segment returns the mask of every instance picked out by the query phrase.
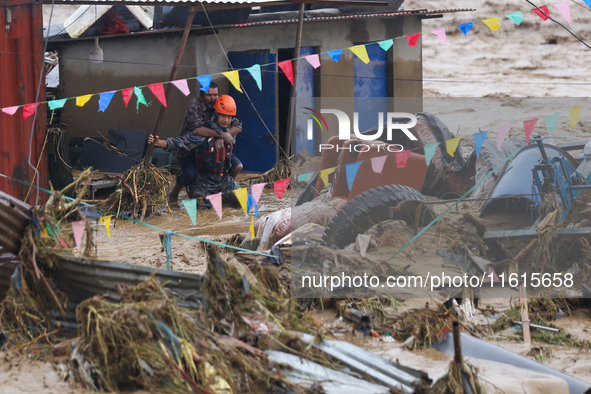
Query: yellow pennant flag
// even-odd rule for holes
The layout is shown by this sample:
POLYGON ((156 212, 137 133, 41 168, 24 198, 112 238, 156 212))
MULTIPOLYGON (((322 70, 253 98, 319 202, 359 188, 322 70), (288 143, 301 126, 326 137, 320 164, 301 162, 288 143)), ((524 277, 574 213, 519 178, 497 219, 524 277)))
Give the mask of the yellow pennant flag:
POLYGON ((571 128, 576 128, 576 126, 579 120, 581 112, 584 107, 582 106, 580 107, 574 108, 569 110, 570 117, 571 121, 571 125, 570 123, 571 128))
POLYGON ((453 157, 456 150, 457 150, 461 137, 457 137, 446 141, 446 145, 448 154, 453 157))
POLYGON ((256 238, 255 237, 254 220, 254 215, 255 214, 251 215, 251 221, 249 229, 250 230, 251 238, 252 239, 256 238))
POLYGON ((366 64, 370 62, 367 51, 365 45, 359 45, 348 48, 356 55, 356 56, 366 64))
POLYGON ((104 223, 107 235, 111 240, 110 227, 110 223, 112 216, 113 215, 109 215, 107 216, 101 217, 99 218, 99 222, 104 223))
POLYGON ((48 233, 47 228, 45 228, 45 227, 41 229, 40 234, 40 238, 47 238, 49 237, 48 233))
POLYGON ((325 187, 328 185, 328 179, 329 175, 333 173, 336 169, 336 167, 331 167, 333 168, 328 168, 320 171, 320 176, 323 182, 325 187))
POLYGON ((83 107, 90 99, 93 95, 94 94, 90 94, 88 95, 80 96, 76 97, 76 106, 83 107))
POLYGON ((236 196, 247 217, 248 215, 248 188, 240 188, 242 189, 233 190, 233 192, 236 196))
POLYGON ((234 70, 236 71, 223 72, 222 74, 231 82, 235 89, 242 93, 243 92, 240 87, 240 82, 238 70, 234 70))
POLYGON ((498 30, 500 26, 499 21, 497 17, 493 17, 491 18, 490 18, 482 20, 482 22, 488 26, 492 31, 494 31, 498 30))

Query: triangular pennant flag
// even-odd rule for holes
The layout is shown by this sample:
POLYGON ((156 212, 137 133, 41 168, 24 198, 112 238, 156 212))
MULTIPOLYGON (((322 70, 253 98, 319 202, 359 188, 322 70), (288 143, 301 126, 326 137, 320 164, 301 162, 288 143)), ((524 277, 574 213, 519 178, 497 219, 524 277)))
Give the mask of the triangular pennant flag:
POLYGON ((331 57, 333 61, 338 62, 342 54, 342 50, 341 49, 337 49, 337 50, 328 51, 327 54, 331 57))
POLYGON ((473 22, 469 22, 462 24, 458 25, 458 26, 464 35, 465 36, 466 36, 473 26, 473 22))
POLYGON ((250 233, 251 237, 251 239, 254 239, 255 237, 254 220, 254 215, 251 215, 251 220, 249 228, 250 233))
POLYGON ((256 64, 246 69, 251 75, 257 84, 258 88, 262 91, 262 86, 261 69, 259 64, 256 64))
POLYGON ((492 18, 488 18, 481 21, 486 25, 493 31, 494 31, 498 30, 500 26, 499 21, 497 17, 490 17, 492 18))
POLYGON ((591 8, 591 0, 583 0, 588 6, 589 7, 591 8))
POLYGON ((163 85, 162 83, 154 83, 156 84, 151 84, 147 85, 147 86, 162 104, 165 107, 167 107, 167 103, 164 90, 163 85))
POLYGON ((361 160, 360 162, 356 162, 348 164, 345 166, 346 172, 346 177, 349 190, 351 190, 358 172, 359 168, 362 163, 361 160))
POLYGON ((189 216, 194 227, 195 225, 196 227, 197 207, 197 199, 190 199, 188 200, 182 200, 182 203, 186 209, 187 213, 189 216))
POLYGON ((104 112, 109 105, 116 91, 108 91, 110 92, 106 92, 100 93, 99 98, 99 112, 104 112))
POLYGON ((297 180, 298 178, 298 182, 307 182, 311 179, 314 174, 314 172, 309 172, 311 173, 307 173, 299 175, 298 174, 297 180))
POLYGON ((386 52, 393 46, 393 39, 387 39, 389 40, 385 40, 378 42, 379 46, 386 52))
POLYGON ((260 183, 251 185, 251 191, 254 199, 257 204, 258 204, 264 188, 267 183, 265 181, 264 183, 260 183))
POLYGON ((137 98, 136 109, 139 113, 139 105, 140 103, 146 106, 147 106, 147 103, 142 91, 141 88, 137 87, 134 87, 134 93, 136 96, 137 98))
POLYGON ((218 193, 206 196, 206 200, 207 198, 211 203, 211 204, 215 211, 218 215, 220 220, 222 219, 222 211, 223 213, 222 206, 222 193, 220 192, 218 193))
POLYGON ((76 245, 79 249, 81 242, 83 233, 84 233, 86 222, 86 220, 83 220, 79 221, 75 221, 71 222, 74 239, 76 245))
POLYGON ((76 106, 83 107, 90 99, 93 95, 94 94, 87 94, 89 95, 85 95, 76 97, 76 106))
POLYGON ((206 92, 208 92, 210 84, 212 79, 211 75, 205 75, 201 76, 195 77, 200 84, 201 85, 200 90, 206 92))
POLYGON ((570 6, 568 1, 566 1, 559 3, 553 5, 561 12, 561 13, 565 18, 569 24, 570 25, 572 26, 572 24, 570 12, 570 6))
POLYGON ((559 117, 560 113, 556 113, 554 114, 553 114, 545 116, 547 131, 554 131, 556 127, 557 121, 559 117))
POLYGON ((461 137, 457 137, 446 141, 446 145, 447 153, 453 158, 456 151, 458 147, 461 137))
POLYGON ((124 105, 125 103, 125 108, 127 108, 128 104, 130 101, 133 95, 134 88, 127 88, 122 90, 124 105))
POLYGON ((328 185, 328 179, 329 175, 333 173, 336 169, 336 167, 332 167, 320 171, 320 176, 323 182, 325 187, 329 186, 328 185))
POLYGON ((34 114, 37 107, 38 103, 33 103, 31 104, 27 104, 23 106, 23 119, 25 119, 30 116, 34 114))
POLYGON ((233 190, 233 192, 236 196, 246 216, 248 216, 248 189, 246 188, 243 188, 239 189, 233 190))
POLYGON ((400 152, 396 152, 395 156, 397 168, 404 168, 410 156, 411 152, 411 150, 404 150, 400 152))
POLYGON ((518 25, 522 22, 524 18, 522 12, 518 11, 510 14, 504 15, 518 25))
POLYGON ((373 172, 378 173, 382 173, 383 168, 386 160, 387 159, 387 155, 383 155, 383 156, 374 157, 371 159, 371 163, 373 172))
POLYGON ((569 113, 571 122, 570 124, 571 128, 576 128, 576 126, 579 120, 581 112, 584 107, 582 106, 580 107, 574 108, 569 110, 569 113))
POLYGON ((530 120, 527 120, 523 122, 525 131, 525 134, 526 144, 529 144, 530 138, 530 136, 538 120, 538 118, 530 120))
POLYGON ((430 30, 430 33, 437 35, 441 43, 441 44, 446 45, 447 43, 446 39, 446 35, 445 28, 437 28, 439 29, 430 30))
POLYGON ((435 143, 423 147, 425 156, 426 164, 428 166, 430 166, 431 160, 433 157, 439 145, 439 143, 435 143))
POLYGON ((366 64, 370 62, 367 51, 365 45, 356 45, 358 46, 349 47, 350 50, 361 60, 366 64))
POLYGON ((186 96, 188 96, 190 94, 190 90, 188 86, 188 83, 186 79, 181 79, 183 80, 179 80, 171 81, 171 82, 178 90, 186 96))
MULTIPOLYGON (((20 107, 18 106, 12 106, 10 107, 2 108, 2 112, 10 115, 14 115, 18 109, 20 107)), ((56 101, 62 101, 60 100, 53 100, 56 101)), ((67 99, 63 99, 65 103, 65 101, 67 99)))
POLYGON ((547 21, 548 17, 547 15, 550 15, 549 11, 546 5, 542 5, 544 6, 537 7, 540 9, 534 9, 530 10, 532 11, 545 21, 546 19, 547 21))
POLYGON ((60 99, 58 100, 53 100, 48 102, 48 107, 51 111, 52 110, 63 108, 67 100, 68 99, 60 99))
POLYGON ((249 190, 248 195, 247 205, 247 209, 250 215, 255 217, 258 216, 259 211, 257 202, 254 199, 254 197, 252 193, 252 190, 249 190), (253 216, 253 212, 254 210, 254 214, 253 216))
POLYGON ((225 72, 221 73, 232 83, 233 87, 241 93, 243 93, 240 86, 240 81, 238 69, 233 71, 225 72))
POLYGON ((110 226, 112 215, 108 215, 99 218, 99 222, 104 223, 105 227, 106 233, 109 239, 111 239, 110 226))
POLYGON ((497 146, 498 150, 501 150, 501 147, 503 142, 507 136, 509 132, 512 127, 512 125, 504 125, 506 126, 501 126, 497 128, 497 146))
POLYGON ((162 239, 162 245, 166 251, 166 255, 167 259, 166 268, 168 271, 170 268, 170 263, 172 255, 171 246, 172 233, 169 229, 164 233, 164 237, 162 239))
POLYGON ((308 62, 314 69, 318 68, 320 65, 319 56, 318 54, 315 54, 311 55, 304 56, 304 57, 308 62))
POLYGON ((285 178, 287 179, 279 180, 274 182, 274 190, 278 199, 282 199, 285 190, 290 180, 290 178, 285 178))
POLYGON ((283 71, 285 75, 293 86, 294 85, 293 70, 292 60, 284 60, 286 61, 277 62, 277 64, 282 71, 283 71))
POLYGON ((408 41, 409 46, 417 47, 417 42, 419 38, 421 33, 414 33, 416 34, 408 35, 406 37, 409 42, 408 41))
POLYGON ((475 152, 477 159, 479 158, 481 147, 482 149, 483 144, 486 139, 488 132, 489 131, 484 131, 482 132, 476 133, 472 135, 474 142, 475 152))

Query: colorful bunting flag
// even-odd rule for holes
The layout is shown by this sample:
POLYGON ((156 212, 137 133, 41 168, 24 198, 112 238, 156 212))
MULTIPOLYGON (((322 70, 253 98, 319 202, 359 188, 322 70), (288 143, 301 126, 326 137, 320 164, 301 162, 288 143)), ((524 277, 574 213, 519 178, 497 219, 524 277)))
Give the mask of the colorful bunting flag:
POLYGON ((307 173, 299 175, 298 174, 297 180, 298 178, 298 182, 308 182, 314 174, 313 172, 309 172, 311 173, 307 173))
POLYGON ((569 110, 569 113, 571 122, 570 124, 571 128, 576 128, 577 123, 578 123, 583 106, 575 108, 569 110))
POLYGON ((458 25, 458 26, 464 35, 465 36, 466 36, 473 26, 473 22, 469 22, 462 24, 458 25))
POLYGON ((183 80, 179 80, 171 81, 171 82, 178 90, 186 96, 188 96, 190 94, 190 90, 188 86, 188 83, 186 79, 181 79, 183 80))
POLYGON ((284 193, 290 180, 290 178, 285 178, 287 179, 279 180, 274 182, 274 190, 278 199, 282 199, 284 193))
MULTIPOLYGON (((2 108, 2 112, 10 115, 14 115, 18 109, 20 107, 18 106, 12 106, 10 107, 2 108)), ((65 102, 65 99, 64 100, 65 102)))
POLYGON ((310 55, 304 56, 304 57, 313 68, 316 69, 320 66, 319 55, 317 54, 312 54, 314 55, 310 55))
POLYGON ((408 35, 405 37, 408 39, 408 43, 410 46, 417 47, 417 42, 419 38, 421 33, 414 33, 416 34, 408 35))
POLYGON ((34 114, 37 107, 38 103, 33 103, 31 104, 27 104, 23 106, 23 119, 25 119, 30 116, 34 114))
POLYGON ((360 161, 358 162, 350 163, 345 166, 347 183, 349 190, 351 190, 358 171, 360 166, 363 163, 360 161))
POLYGON ((583 0, 585 3, 586 5, 587 3, 588 7, 590 7, 591 10, 591 0, 583 0))
POLYGON ((241 93, 244 93, 241 89, 240 84, 239 74, 238 70, 234 70, 234 71, 225 72, 221 73, 232 83, 233 87, 241 93))
POLYGON ((254 220, 254 215, 251 215, 251 220, 249 228, 250 233, 251 237, 251 239, 254 239, 255 237, 254 220))
POLYGON ((445 28, 437 28, 439 29, 434 29, 429 32, 436 35, 437 35, 442 45, 447 45, 445 28))
POLYGON ((550 15, 549 11, 546 5, 542 5, 544 6, 537 7, 540 9, 534 9, 530 10, 532 11, 537 15, 544 20, 544 21, 548 19, 548 16, 546 15, 550 15))
POLYGON ((186 209, 187 213, 188 214, 193 225, 194 226, 196 226, 197 208, 197 199, 190 199, 188 200, 182 200, 182 203, 186 209))
POLYGON ((358 46, 349 47, 350 50, 361 60, 366 64, 370 62, 367 51, 365 45, 356 45, 358 46))
POLYGON ((222 193, 220 192, 215 194, 206 196, 206 197, 210 202, 215 211, 218 215, 220 220, 222 219, 222 212, 223 214, 222 205, 222 193))
POLYGON ((336 50, 328 51, 327 54, 331 57, 333 61, 338 62, 342 54, 342 50, 340 49, 336 50))
POLYGON ((170 269, 170 263, 172 255, 171 247, 172 233, 169 229, 164 233, 164 237, 162 239, 162 244, 166 252, 167 261, 166 266, 166 270, 170 269))
POLYGON ((497 128, 497 146, 498 150, 501 150, 501 147, 503 142, 507 136, 509 132, 512 127, 512 125, 504 125, 506 126, 501 126, 497 128))
POLYGON ((100 93, 99 98, 99 108, 98 112, 104 112, 109 105, 116 91, 108 91, 110 92, 106 92, 100 93))
POLYGON ((126 109, 133 95, 134 89, 134 88, 127 88, 122 90, 124 104, 126 109))
POLYGON ((61 99, 57 100, 52 100, 47 103, 50 110, 53 110, 63 108, 67 100, 68 99, 61 99))
POLYGON ((524 18, 522 12, 518 11, 510 14, 505 15, 507 18, 511 20, 518 25, 522 22, 524 18))
POLYGON ((251 185, 251 189, 252 195, 256 203, 258 204, 264 188, 267 183, 265 181, 264 183, 260 183, 251 185))
POLYGON ((93 95, 94 94, 87 94, 89 95, 85 95, 76 97, 76 106, 83 107, 90 99, 93 95))
POLYGON ((453 158, 456 151, 458 147, 461 137, 457 137, 446 141, 446 145, 447 153, 453 158))
POLYGON ((478 160, 480 153, 481 149, 489 131, 485 131, 477 133, 476 133, 472 135, 474 141, 475 153, 478 160))
POLYGON ((336 171, 336 167, 332 167, 330 168, 324 169, 320 171, 320 176, 323 182, 325 187, 329 186, 328 185, 328 181, 329 175, 336 171))
POLYGON ((148 105, 141 89, 142 88, 136 87, 134 87, 134 93, 136 96, 137 98, 136 109, 139 113, 139 105, 140 103, 146 106, 148 105))
POLYGON ((104 223, 105 227, 106 233, 109 239, 111 239, 110 226, 112 215, 108 215, 99 218, 99 222, 104 223))
POLYGON ((545 116, 547 131, 554 131, 556 127, 557 121, 559 117, 560 113, 556 113, 554 114, 553 114, 545 116))
POLYGON ((291 59, 289 60, 281 61, 276 63, 283 72, 293 86, 294 85, 293 70, 292 60, 291 59))
POLYGON ((523 122, 525 131, 525 134, 526 144, 529 144, 530 139, 530 135, 531 135, 536 124, 538 120, 538 118, 536 118, 531 120, 527 120, 523 122))
POLYGON ((86 220, 83 220, 79 221, 75 221, 71 222, 74 240, 77 248, 79 248, 81 244, 82 236, 85 230, 86 220))
POLYGON ((380 156, 371 158, 371 160, 372 170, 376 173, 382 173, 383 168, 386 160, 387 159, 387 155, 382 155, 384 156, 380 156))
POLYGON ((156 97, 161 103, 164 107, 167 107, 167 103, 164 89, 162 83, 157 83, 153 84, 146 85, 150 90, 156 97))
POLYGON ((205 75, 201 76, 195 77, 200 84, 201 85, 200 90, 206 92, 208 92, 210 84, 212 79, 211 75, 205 75))
POLYGON ((386 52, 393 46, 393 39, 389 39, 387 40, 379 41, 378 43, 381 48, 386 52))
POLYGON ((255 81, 260 91, 262 91, 262 84, 261 69, 259 64, 257 64, 245 69, 248 71, 255 81))
POLYGON ((554 4, 554 5, 561 13, 570 25, 572 26, 570 11, 570 6, 568 1, 564 1, 564 2, 554 4))
POLYGON ((496 31, 498 30, 500 26, 499 21, 497 17, 491 17, 493 18, 489 18, 482 20, 483 23, 489 27, 492 31, 496 31))
POLYGON ((258 216, 259 211, 257 202, 254 199, 254 197, 252 193, 252 190, 249 190, 248 194, 247 203, 247 209, 250 215, 254 217, 258 216), (254 210, 254 215, 252 215, 252 214, 254 210))
POLYGON ((431 160, 433 157, 439 145, 439 143, 435 143, 423 147, 425 156, 426 164, 428 166, 430 166, 431 160))
POLYGON ((239 189, 233 190, 233 192, 236 196, 246 216, 248 216, 248 189, 246 188, 243 188, 239 189))
POLYGON ((411 152, 411 150, 404 150, 396 153, 395 156, 397 168, 404 168, 410 156, 411 152))

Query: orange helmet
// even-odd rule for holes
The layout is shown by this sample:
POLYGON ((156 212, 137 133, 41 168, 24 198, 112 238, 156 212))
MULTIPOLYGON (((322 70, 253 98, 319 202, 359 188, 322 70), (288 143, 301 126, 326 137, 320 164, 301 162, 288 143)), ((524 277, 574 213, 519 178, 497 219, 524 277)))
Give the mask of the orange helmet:
POLYGON ((221 95, 216 101, 214 105, 214 109, 220 114, 230 115, 235 116, 236 114, 236 104, 234 100, 231 96, 227 95, 221 95))

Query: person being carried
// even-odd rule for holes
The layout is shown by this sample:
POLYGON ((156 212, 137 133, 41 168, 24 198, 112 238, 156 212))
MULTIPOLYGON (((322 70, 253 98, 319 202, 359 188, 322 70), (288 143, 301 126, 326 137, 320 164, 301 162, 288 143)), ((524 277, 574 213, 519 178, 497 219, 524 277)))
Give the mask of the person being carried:
MULTIPOLYGON (((180 149, 196 153, 193 157, 196 171, 193 182, 186 186, 190 198, 198 198, 217 193, 222 191, 224 202, 236 206, 237 200, 232 191, 239 188, 234 178, 242 170, 242 164, 232 153, 234 143, 229 144, 223 141, 220 149, 219 142, 222 134, 230 132, 234 116, 236 112, 236 105, 234 99, 228 95, 222 95, 216 101, 211 119, 202 124, 216 133, 218 137, 205 138, 193 133, 188 133, 173 138, 161 139, 157 136, 149 135, 148 143, 152 143, 156 146, 175 153, 180 149)), ((203 199, 202 206, 209 207, 209 202, 203 199)))

